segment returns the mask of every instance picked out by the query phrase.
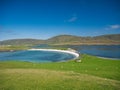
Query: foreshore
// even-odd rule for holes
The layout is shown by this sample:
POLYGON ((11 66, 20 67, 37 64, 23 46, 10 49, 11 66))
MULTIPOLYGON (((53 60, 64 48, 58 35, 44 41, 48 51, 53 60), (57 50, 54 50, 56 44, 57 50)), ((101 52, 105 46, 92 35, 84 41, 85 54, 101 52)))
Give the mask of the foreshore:
POLYGON ((32 48, 34 49, 29 49, 27 50, 31 50, 35 51, 33 50, 37 51, 35 50, 42 51, 50 51, 59 52, 68 53, 74 55, 75 56, 74 60, 75 59, 79 57, 79 53, 73 52, 74 51, 64 50, 52 49, 36 49, 32 48))
POLYGON ((104 57, 96 56, 99 58, 105 59, 108 60, 106 59, 113 60, 120 60, 119 58, 112 58, 104 57))

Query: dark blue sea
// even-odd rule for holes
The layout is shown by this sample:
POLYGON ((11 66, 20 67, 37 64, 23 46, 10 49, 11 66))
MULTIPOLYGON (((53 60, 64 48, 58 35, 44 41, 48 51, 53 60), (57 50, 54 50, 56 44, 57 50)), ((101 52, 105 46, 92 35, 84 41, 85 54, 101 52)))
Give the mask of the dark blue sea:
POLYGON ((66 46, 63 46, 67 48, 72 48, 78 51, 79 53, 84 54, 94 55, 95 56, 107 58, 120 59, 120 45, 70 45, 66 46))
POLYGON ((57 47, 55 48, 59 47, 57 48, 61 47, 59 48, 71 48, 76 50, 81 54, 87 54, 96 56, 101 57, 115 59, 120 59, 120 45, 62 45, 52 46, 44 44, 39 45, 32 47, 34 48, 52 48, 57 47))

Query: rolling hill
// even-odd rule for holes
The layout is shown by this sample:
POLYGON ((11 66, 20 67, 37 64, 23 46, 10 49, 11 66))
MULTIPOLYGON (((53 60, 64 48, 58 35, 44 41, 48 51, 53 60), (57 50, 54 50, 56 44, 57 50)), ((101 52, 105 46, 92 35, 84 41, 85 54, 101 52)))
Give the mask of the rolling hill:
POLYGON ((109 44, 107 45, 112 44, 120 44, 120 34, 112 34, 110 35, 104 35, 92 37, 83 37, 79 36, 67 35, 61 35, 50 38, 46 40, 32 39, 16 39, 8 40, 0 41, 0 45, 31 45, 44 44, 48 44, 63 45, 69 44, 74 45, 79 45, 83 44, 92 45, 100 45, 109 44))
POLYGON ((110 35, 104 35, 92 37, 81 37, 70 35, 61 35, 53 37, 47 40, 46 39, 46 43, 51 44, 96 44, 94 45, 99 44, 120 44, 120 34, 114 34, 110 35))
POLYGON ((32 39, 10 39, 12 40, 8 40, 0 41, 0 45, 32 45, 35 44, 33 45, 40 44, 44 43, 44 40, 32 39))

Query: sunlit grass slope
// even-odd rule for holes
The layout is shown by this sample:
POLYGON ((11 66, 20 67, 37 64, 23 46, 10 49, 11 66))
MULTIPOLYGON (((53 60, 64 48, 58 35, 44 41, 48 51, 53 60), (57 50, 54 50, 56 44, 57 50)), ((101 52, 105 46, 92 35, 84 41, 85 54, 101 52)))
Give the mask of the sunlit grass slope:
POLYGON ((111 60, 98 58, 94 56, 84 55, 82 55, 82 62, 80 63, 78 63, 74 61, 65 62, 47 63, 32 63, 28 62, 12 61, 8 61, 0 62, 0 90, 63 90, 61 89, 66 90, 120 90, 120 61, 118 60, 111 60))
POLYGON ((18 50, 24 50, 29 49, 29 46, 23 45, 9 45, 11 46, 7 45, 9 46, 0 46, 0 51, 5 51, 18 50))

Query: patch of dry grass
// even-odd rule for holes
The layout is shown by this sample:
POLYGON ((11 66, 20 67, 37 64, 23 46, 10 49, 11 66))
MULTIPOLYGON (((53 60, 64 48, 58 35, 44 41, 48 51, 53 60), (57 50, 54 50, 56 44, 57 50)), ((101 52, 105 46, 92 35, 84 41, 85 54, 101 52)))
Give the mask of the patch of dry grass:
POLYGON ((120 81, 109 79, 99 77, 90 75, 77 73, 72 71, 57 71, 53 70, 37 69, 2 69, 1 71, 0 69, 1 74, 0 72, 0 90, 63 90, 61 89, 66 90, 120 90, 120 81))

